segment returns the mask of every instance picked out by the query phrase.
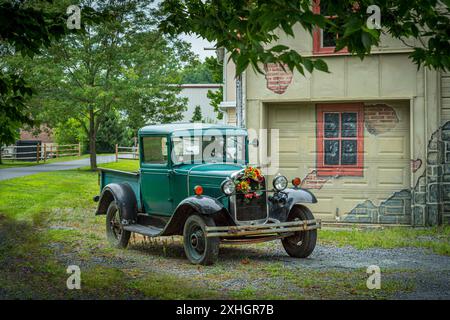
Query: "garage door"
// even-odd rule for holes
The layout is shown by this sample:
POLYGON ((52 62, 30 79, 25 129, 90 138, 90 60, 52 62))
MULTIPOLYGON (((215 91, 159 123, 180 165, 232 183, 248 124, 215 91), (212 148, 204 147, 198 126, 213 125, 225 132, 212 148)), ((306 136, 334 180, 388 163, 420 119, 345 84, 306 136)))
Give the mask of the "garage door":
POLYGON ((304 187, 310 189, 318 199, 318 203, 311 207, 317 217, 327 221, 341 220, 357 206, 369 200, 374 206, 378 206, 396 192, 410 188, 409 109, 407 103, 341 104, 323 108, 318 104, 273 105, 268 108, 268 128, 279 130, 280 172, 289 177, 299 176, 304 182, 304 187))

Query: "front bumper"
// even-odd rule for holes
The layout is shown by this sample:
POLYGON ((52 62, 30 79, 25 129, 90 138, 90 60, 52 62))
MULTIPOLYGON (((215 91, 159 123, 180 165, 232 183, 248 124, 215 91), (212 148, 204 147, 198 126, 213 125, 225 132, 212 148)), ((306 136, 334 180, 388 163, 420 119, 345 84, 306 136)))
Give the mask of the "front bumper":
POLYGON ((321 228, 321 220, 317 219, 301 221, 303 220, 275 223, 270 223, 254 225, 228 226, 219 226, 211 227, 207 226, 205 227, 206 237, 222 237, 226 238, 231 237, 260 236, 268 236, 272 235, 279 236, 288 233, 292 233, 300 231, 307 231, 321 228))

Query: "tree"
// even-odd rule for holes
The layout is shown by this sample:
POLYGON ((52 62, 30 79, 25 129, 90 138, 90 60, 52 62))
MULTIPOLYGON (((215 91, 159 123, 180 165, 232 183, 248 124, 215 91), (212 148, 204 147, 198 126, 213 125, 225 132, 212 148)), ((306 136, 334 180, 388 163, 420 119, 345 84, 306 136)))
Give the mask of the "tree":
POLYGON ((195 57, 189 64, 185 66, 181 73, 181 82, 191 84, 202 84, 213 83, 213 77, 209 68, 207 64, 200 61, 195 57))
POLYGON ((174 38, 169 40, 154 28, 154 22, 151 16, 150 0, 144 1, 136 0, 112 2, 104 0, 95 2, 100 10, 111 10, 115 18, 94 26, 89 25, 85 27, 85 32, 68 35, 33 60, 25 60, 15 55, 8 60, 9 66, 26 73, 30 80, 37 84, 38 93, 31 102, 37 118, 53 126, 70 118, 77 121, 88 137, 89 143, 91 169, 96 169, 96 144, 98 131, 110 114, 119 112, 132 124, 134 129, 146 123, 166 122, 180 119, 186 106, 186 100, 176 97, 180 89, 177 85, 180 79, 178 71, 191 53, 188 45, 174 38))
MULTIPOLYGON (((31 57, 39 53, 42 48, 49 47, 53 41, 57 40, 69 32, 65 26, 65 11, 54 11, 51 6, 52 1, 48 0, 39 2, 23 0, 24 1, 0 1, 0 58, 13 53, 31 57)), ((24 124, 33 125, 34 121, 27 103, 33 92, 32 88, 28 85, 21 73, 14 72, 3 66, 0 71, 0 146, 14 142, 19 128, 24 124)), ((87 22, 102 21, 106 16, 86 6, 83 10, 83 19, 87 22)))
POLYGON ((380 0, 376 2, 381 12, 381 29, 372 29, 367 26, 367 8, 375 2, 371 0, 351 0, 329 1, 321 3, 327 6, 327 12, 332 12, 336 19, 328 19, 324 14, 317 14, 312 11, 311 0, 263 0, 241 1, 218 0, 212 1, 186 0, 164 0, 160 7, 160 29, 168 34, 195 33, 210 41, 216 42, 216 46, 226 48, 236 65, 236 73, 240 74, 250 65, 258 72, 263 73, 259 63, 277 63, 304 74, 304 70, 311 72, 315 69, 328 72, 328 67, 322 59, 302 56, 295 50, 280 44, 274 44, 279 38, 279 31, 283 32, 289 36, 294 37, 293 27, 298 24, 311 33, 315 27, 326 28, 331 32, 339 35, 336 46, 336 52, 347 46, 349 52, 362 58, 370 53, 372 46, 378 46, 382 32, 405 42, 410 38, 418 39, 419 44, 410 46, 415 50, 409 56, 417 65, 450 71, 450 0, 380 0))
POLYGON ((118 112, 114 111, 107 112, 107 114, 103 123, 99 128, 97 135, 97 148, 98 152, 103 153, 110 153, 115 152, 115 145, 117 144, 122 146, 130 144, 131 138, 129 140, 128 129, 124 121, 119 116, 118 112))
MULTIPOLYGON (((219 62, 216 58, 212 57, 206 57, 205 63, 212 76, 213 83, 223 83, 223 62, 219 62)), ((222 120, 223 118, 223 112, 219 108, 220 103, 223 101, 223 87, 220 87, 219 90, 213 91, 208 89, 207 96, 210 100, 210 104, 214 110, 217 115, 217 119, 222 120)))
POLYGON ((202 122, 203 119, 202 114, 201 108, 198 104, 195 108, 191 122, 202 122))

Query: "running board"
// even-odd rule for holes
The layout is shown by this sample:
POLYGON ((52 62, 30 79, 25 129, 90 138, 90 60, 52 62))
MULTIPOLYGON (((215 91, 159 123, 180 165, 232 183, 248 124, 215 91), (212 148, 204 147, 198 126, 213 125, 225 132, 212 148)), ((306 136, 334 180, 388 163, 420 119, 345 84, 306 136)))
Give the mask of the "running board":
POLYGON ((147 226, 138 224, 130 224, 132 225, 127 225, 123 226, 124 230, 132 232, 151 237, 155 237, 160 235, 164 229, 151 226, 147 226))

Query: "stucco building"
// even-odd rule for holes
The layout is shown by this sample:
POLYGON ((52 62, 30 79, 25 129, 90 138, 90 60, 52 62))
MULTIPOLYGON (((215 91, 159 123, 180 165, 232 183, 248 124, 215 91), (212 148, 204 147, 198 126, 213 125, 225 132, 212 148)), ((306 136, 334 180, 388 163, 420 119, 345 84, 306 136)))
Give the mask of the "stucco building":
MULTIPOLYGON (((312 206, 315 216, 326 221, 373 223, 390 223, 412 225, 432 225, 450 222, 450 74, 418 67, 407 57, 412 50, 399 40, 383 37, 380 46, 373 49, 371 54, 362 61, 344 51, 334 54, 334 37, 317 30, 313 36, 298 26, 295 38, 288 38, 280 31, 280 42, 294 48, 305 57, 319 57, 325 60, 329 67, 330 73, 315 71, 304 76, 297 72, 286 72, 277 65, 265 65, 263 76, 247 69, 242 80, 243 119, 247 129, 279 129, 279 172, 289 177, 299 176, 302 180, 302 186, 314 192, 319 202, 312 206)), ((225 76, 223 109, 226 113, 225 122, 236 124, 236 110, 235 67, 231 61, 224 68, 225 76)), ((249 159, 253 163, 259 164, 261 155, 249 159)))
POLYGON ((207 123, 218 123, 217 115, 210 103, 210 100, 207 96, 208 91, 214 91, 220 90, 221 84, 180 84, 181 90, 178 96, 188 99, 187 110, 183 112, 183 119, 178 122, 187 122, 191 121, 197 106, 200 106, 203 121, 207 123))

